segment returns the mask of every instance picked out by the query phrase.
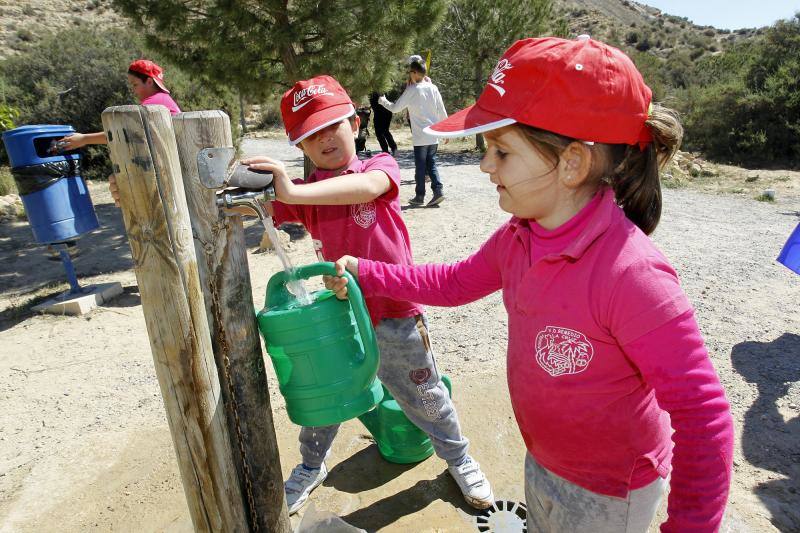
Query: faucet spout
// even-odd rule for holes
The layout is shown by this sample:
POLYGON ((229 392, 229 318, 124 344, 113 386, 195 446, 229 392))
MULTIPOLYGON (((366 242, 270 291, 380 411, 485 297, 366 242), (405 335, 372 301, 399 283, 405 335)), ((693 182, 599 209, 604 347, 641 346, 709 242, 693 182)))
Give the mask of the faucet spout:
POLYGON ((217 207, 229 209, 241 206, 247 207, 253 210, 257 213, 260 220, 265 220, 268 216, 263 207, 264 203, 275 200, 275 195, 274 188, 270 186, 258 191, 242 189, 232 189, 225 191, 217 197, 217 207))

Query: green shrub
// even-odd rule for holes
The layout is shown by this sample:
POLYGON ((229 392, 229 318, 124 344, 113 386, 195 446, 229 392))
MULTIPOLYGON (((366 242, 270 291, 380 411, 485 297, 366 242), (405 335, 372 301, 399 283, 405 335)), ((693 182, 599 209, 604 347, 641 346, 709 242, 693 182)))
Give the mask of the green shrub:
POLYGON ((17 31, 17 37, 22 41, 26 42, 30 42, 34 40, 35 36, 33 32, 26 28, 22 28, 17 31))
MULTIPOLYGON (((0 106, 0 135, 4 131, 15 128, 15 122, 19 116, 19 110, 7 104, 3 103, 0 106)), ((6 164, 8 163, 8 159, 4 144, 0 141, 0 165, 6 164)))
POLYGON ((758 201, 764 202, 773 203, 775 202, 775 197, 771 195, 768 195, 764 193, 760 194, 754 198, 758 201))
POLYGON ((683 94, 686 133, 685 144, 687 149, 703 151, 709 157, 738 163, 796 165, 800 160, 800 93, 800 14, 792 20, 779 22, 765 31, 763 40, 734 46, 726 52, 698 62, 693 87, 683 94))
POLYGON ((4 196, 9 194, 16 193, 17 191, 15 182, 10 172, 9 167, 4 166, 0 166, 0 196, 4 196))
MULTIPOLYGON (((223 109, 235 120, 238 115, 238 101, 229 90, 211 88, 201 77, 182 72, 146 50, 141 38, 134 32, 119 30, 95 31, 88 27, 63 31, 40 40, 18 55, 0 62, 0 75, 4 80, 6 100, 20 111, 18 123, 70 124, 79 132, 102 131, 101 114, 106 107, 136 103, 127 85, 127 67, 134 58, 147 57, 156 61, 165 68, 166 83, 182 110, 223 109)), ((83 169, 85 177, 92 179, 103 179, 111 172, 107 149, 103 147, 92 147, 84 151, 83 169)))

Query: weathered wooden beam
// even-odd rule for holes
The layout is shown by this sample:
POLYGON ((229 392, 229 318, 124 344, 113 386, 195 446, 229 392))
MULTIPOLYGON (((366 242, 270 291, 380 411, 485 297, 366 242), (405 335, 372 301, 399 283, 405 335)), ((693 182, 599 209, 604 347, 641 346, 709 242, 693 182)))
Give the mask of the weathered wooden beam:
POLYGON ((239 485, 228 434, 203 297, 171 117, 166 108, 159 106, 121 106, 106 109, 102 117, 118 182, 123 217, 131 248, 150 343, 190 514, 196 531, 209 532, 248 531, 245 506, 239 485))
POLYGON ((197 154, 203 148, 232 146, 232 137, 229 117, 221 111, 197 111, 174 116, 173 122, 199 266, 199 274, 208 313, 213 347, 227 410, 229 432, 233 440, 242 491, 246 498, 252 530, 280 533, 288 533, 291 529, 286 508, 280 461, 274 427, 267 379, 254 311, 242 220, 240 216, 224 216, 217 207, 215 192, 202 187, 198 177, 197 154))

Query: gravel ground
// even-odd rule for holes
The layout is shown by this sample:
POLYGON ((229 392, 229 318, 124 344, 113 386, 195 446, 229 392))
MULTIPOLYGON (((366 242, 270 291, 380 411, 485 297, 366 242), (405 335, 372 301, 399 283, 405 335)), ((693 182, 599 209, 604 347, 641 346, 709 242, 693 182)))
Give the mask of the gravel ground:
MULTIPOLYGON (((31 315, 28 306, 64 287, 47 284, 64 278, 59 264, 44 260, 43 249, 30 243, 29 229, 19 222, 0 226, 0 531, 188 531, 190 526, 153 366, 123 225, 102 184, 92 187, 103 229, 80 240, 83 254, 75 263, 82 282, 120 281, 126 289, 123 297, 83 318, 31 315)), ((732 404, 737 434, 735 472, 725 529, 733 531, 800 531, 800 305, 800 278, 773 261, 798 219, 798 197, 782 197, 775 203, 682 190, 665 190, 664 218, 653 238, 674 264, 693 303, 714 363, 732 404)), ((521 499, 521 443, 512 421, 504 383, 506 320, 499 293, 458 309, 429 309, 429 318, 439 365, 454 379, 456 402, 474 454, 484 464, 500 495, 521 499)), ((317 504, 370 531, 466 531, 469 518, 439 460, 428 460, 415 467, 399 468, 379 461, 362 428, 348 422, 339 437, 330 463, 332 475, 313 497, 317 504)), ((477 167, 477 159, 469 153, 447 153, 440 158, 447 200, 438 208, 405 210, 416 261, 454 261, 474 251, 507 217, 496 205, 496 193, 477 167)), ((296 428, 289 423, 269 367, 284 473, 297 461, 296 428)), ((265 153, 287 159, 293 173, 301 172, 299 152, 279 140, 251 139, 243 143, 245 153, 265 153)), ((268 277, 279 267, 274 252, 249 255, 255 302, 260 306, 268 277)), ((403 177, 402 198, 413 196, 413 158, 407 149, 398 155, 403 177)), ((294 263, 314 261, 308 237, 287 244, 294 263)), ((258 224, 247 224, 248 245, 253 250, 261 238, 258 224)))

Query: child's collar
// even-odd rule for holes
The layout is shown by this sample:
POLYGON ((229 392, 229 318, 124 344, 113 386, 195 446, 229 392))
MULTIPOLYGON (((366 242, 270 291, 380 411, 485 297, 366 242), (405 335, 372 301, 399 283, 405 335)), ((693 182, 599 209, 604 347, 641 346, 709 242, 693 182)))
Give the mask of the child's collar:
MULTIPOLYGON (((593 242, 605 233, 611 224, 613 215, 619 208, 615 201, 614 191, 609 187, 605 187, 600 193, 602 196, 600 201, 582 233, 561 252, 558 256, 576 260, 580 259, 593 242)), ((521 238, 524 233, 530 239, 531 232, 529 220, 513 217, 510 221, 510 225, 521 238)))
POLYGON ((352 158, 348 163, 348 164, 340 169, 324 169, 317 167, 314 172, 318 178, 326 178, 340 175, 349 173, 353 173, 356 171, 355 168, 360 161, 355 153, 352 158))

